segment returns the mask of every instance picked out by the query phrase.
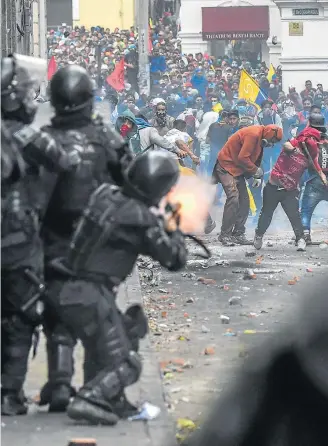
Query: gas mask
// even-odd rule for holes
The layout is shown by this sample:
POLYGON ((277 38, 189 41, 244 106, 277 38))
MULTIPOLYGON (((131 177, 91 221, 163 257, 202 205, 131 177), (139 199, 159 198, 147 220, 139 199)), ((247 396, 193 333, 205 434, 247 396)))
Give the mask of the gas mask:
POLYGON ((166 124, 166 117, 167 113, 166 110, 157 110, 156 113, 157 123, 158 121, 159 126, 164 127, 166 124))

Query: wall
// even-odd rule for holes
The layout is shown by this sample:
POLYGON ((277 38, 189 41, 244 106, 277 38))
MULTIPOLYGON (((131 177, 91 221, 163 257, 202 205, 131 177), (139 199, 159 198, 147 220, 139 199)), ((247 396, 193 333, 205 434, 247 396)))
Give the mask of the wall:
POLYGON ((74 16, 74 24, 83 25, 88 28, 98 25, 113 30, 117 27, 121 29, 129 29, 134 23, 135 15, 134 0, 79 0, 79 17, 77 20, 74 16))
MULTIPOLYGON (((182 0, 180 12, 181 28, 180 36, 182 40, 182 44, 183 52, 187 53, 193 53, 209 51, 211 47, 210 42, 206 42, 202 40, 202 14, 201 9, 202 7, 241 6, 269 6, 270 22, 270 30, 271 34, 268 40, 268 47, 263 47, 266 62, 271 62, 271 53, 277 53, 280 57, 280 15, 278 7, 270 0, 252 0, 248 1, 230 0, 182 0), (272 36, 277 36, 279 44, 274 47, 270 44, 272 36)), ((277 65, 278 57, 275 57, 275 65, 277 65)))
POLYGON ((275 0, 275 2, 280 8, 282 28, 282 52, 280 60, 283 71, 283 89, 287 90, 289 85, 294 84, 298 90, 304 89, 304 83, 308 79, 312 80, 313 84, 322 83, 326 86, 328 85, 328 51, 327 47, 328 37, 328 1, 321 0, 308 2, 294 0, 275 0), (319 16, 294 16, 292 10, 299 8, 319 8, 319 16), (289 22, 303 22, 303 36, 289 36, 289 22))
POLYGON ((23 0, 1 0, 1 48, 2 56, 5 56, 11 53, 15 52, 23 54, 30 54, 32 37, 31 39, 32 25, 32 13, 28 6, 28 2, 24 2, 23 0), (18 33, 17 24, 24 34, 18 33))
POLYGON ((72 7, 72 0, 47 0, 47 28, 54 28, 59 26, 63 23, 66 23, 67 26, 73 26, 72 7))

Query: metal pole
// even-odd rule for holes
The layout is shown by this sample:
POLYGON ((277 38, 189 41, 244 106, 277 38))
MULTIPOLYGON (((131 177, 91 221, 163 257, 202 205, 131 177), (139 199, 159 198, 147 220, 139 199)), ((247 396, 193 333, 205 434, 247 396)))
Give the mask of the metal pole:
POLYGON ((97 68, 97 83, 98 89, 102 90, 101 89, 102 85, 101 72, 101 68, 102 62, 101 53, 102 47, 100 43, 97 46, 96 50, 97 68))
POLYGON ((139 62, 139 90, 140 94, 145 94, 149 97, 150 91, 150 81, 149 58, 149 35, 148 37, 149 29, 149 0, 137 0, 138 20, 137 27, 138 25, 138 40, 139 62))
MULTIPOLYGON (((39 35, 39 56, 47 61, 48 57, 47 56, 47 17, 46 0, 38 0, 38 17, 39 21, 38 25, 39 25, 38 29, 39 35)), ((47 91, 47 78, 45 78, 40 87, 41 96, 46 97, 47 91)))

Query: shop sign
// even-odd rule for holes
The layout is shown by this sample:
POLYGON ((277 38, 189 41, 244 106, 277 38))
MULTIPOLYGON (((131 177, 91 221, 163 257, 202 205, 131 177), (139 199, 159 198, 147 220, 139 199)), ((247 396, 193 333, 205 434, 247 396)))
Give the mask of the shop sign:
POLYGON ((268 33, 266 32, 222 32, 224 33, 216 32, 203 32, 203 40, 242 40, 253 39, 260 40, 267 39, 268 37, 268 33))
POLYGON ((319 9, 317 8, 307 8, 303 9, 292 9, 293 15, 298 16, 318 16, 319 14, 319 9))
POLYGON ((303 22, 289 22, 289 36, 303 36, 303 22))

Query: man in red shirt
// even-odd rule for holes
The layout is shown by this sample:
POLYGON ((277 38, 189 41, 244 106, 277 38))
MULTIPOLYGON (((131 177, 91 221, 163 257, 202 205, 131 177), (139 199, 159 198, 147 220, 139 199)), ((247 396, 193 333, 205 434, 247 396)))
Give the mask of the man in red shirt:
POLYGON ((311 114, 309 120, 309 126, 301 132, 298 137, 285 143, 276 163, 273 168, 268 182, 264 188, 263 193, 263 203, 254 240, 254 247, 259 250, 262 246, 262 240, 265 233, 270 225, 275 210, 280 202, 295 232, 297 251, 305 251, 306 245, 303 228, 299 211, 299 182, 305 170, 310 166, 314 165, 322 180, 328 182, 322 171, 318 162, 319 152, 318 142, 320 141, 322 129, 316 129, 317 115, 311 114), (312 160, 309 160, 308 156, 303 147, 304 143, 312 160))

